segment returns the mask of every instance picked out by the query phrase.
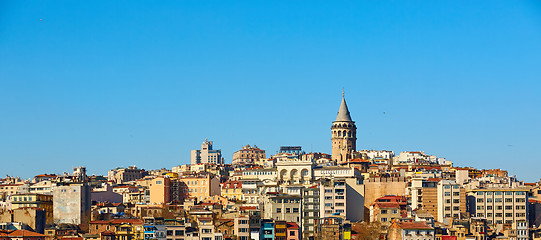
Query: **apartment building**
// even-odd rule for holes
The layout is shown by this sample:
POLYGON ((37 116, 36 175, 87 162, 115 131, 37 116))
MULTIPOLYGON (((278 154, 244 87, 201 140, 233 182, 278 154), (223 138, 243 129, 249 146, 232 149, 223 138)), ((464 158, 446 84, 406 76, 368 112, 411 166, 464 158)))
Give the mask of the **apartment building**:
POLYGON ((221 152, 221 150, 214 150, 213 147, 213 142, 206 139, 205 140, 202 144, 200 150, 192 150, 191 153, 191 163, 192 165, 202 163, 219 164, 223 164, 223 160, 221 152))
POLYGON ((486 218, 488 225, 505 224, 515 225, 519 222, 528 221, 528 215, 527 204, 528 202, 527 189, 523 188, 514 188, 504 189, 498 188, 500 189, 476 189, 467 191, 467 206, 469 212, 480 218, 486 218))
POLYGON ((299 195, 293 195, 274 193, 268 193, 263 196, 261 203, 263 205, 264 215, 264 219, 273 219, 277 221, 283 221, 300 223, 302 207, 301 203, 302 197, 299 195))
POLYGON ((150 183, 149 187, 148 187, 150 195, 150 203, 153 204, 162 204, 169 203, 171 200, 170 194, 171 192, 170 187, 171 189, 171 179, 167 177, 156 177, 151 180, 150 183))
POLYGON ((65 185, 55 186, 53 189, 53 210, 54 222, 57 223, 80 224, 90 220, 91 203, 90 188, 86 183, 75 183, 65 185))
POLYGON ((233 165, 252 164, 253 164, 259 161, 259 159, 265 159, 266 157, 265 150, 263 150, 254 145, 254 146, 247 145, 243 147, 242 148, 242 149, 237 151, 233 153, 233 159, 232 161, 233 165))
POLYGON ((320 210, 319 214, 320 218, 331 217, 340 217, 346 219, 346 198, 347 194, 346 181, 343 179, 331 179, 322 181, 319 188, 320 190, 320 200, 319 198, 320 206, 320 210))
POLYGON ((302 197, 303 208, 302 223, 302 227, 303 239, 308 239, 312 237, 313 238, 315 234, 317 223, 319 219, 320 205, 320 193, 319 184, 303 189, 302 197))
POLYGON ((433 219, 437 219, 438 209, 438 190, 437 185, 440 179, 428 178, 429 179, 421 178, 415 178, 411 180, 411 185, 410 189, 412 202, 411 204, 412 210, 421 209, 425 210, 435 218, 433 219))
POLYGON ((250 223, 249 225, 250 218, 247 216, 243 215, 238 217, 234 219, 234 232, 237 237, 238 240, 249 240, 250 238, 250 223))
POLYGON ((388 232, 387 239, 390 240, 435 240, 435 229, 423 222, 400 222, 396 221, 389 227, 388 232))
POLYGON ((199 174, 201 175, 187 176, 183 176, 173 180, 174 185, 178 192, 178 201, 183 202, 186 198, 191 197, 195 198, 197 202, 198 201, 202 201, 208 197, 216 195, 220 195, 220 191, 221 192, 219 183, 220 181, 218 177, 211 174, 199 174))
POLYGON ((448 180, 443 180, 438 183, 437 188, 437 221, 443 222, 445 218, 452 218, 456 219, 460 218, 460 213, 466 213, 466 194, 465 189, 454 181, 448 180))
POLYGON ((370 222, 382 222, 386 227, 390 225, 392 220, 397 219, 403 218, 407 216, 407 200, 405 196, 386 196, 379 198, 371 205, 370 210, 370 222))
POLYGON ((28 193, 26 194, 16 194, 12 196, 12 209, 27 207, 34 207, 41 208, 45 211, 46 219, 47 224, 53 224, 53 195, 36 194, 32 193, 28 193))
POLYGON ((243 195, 242 192, 242 182, 238 181, 227 181, 227 182, 220 184, 221 188, 221 196, 233 201, 237 200, 241 200, 243 195))
POLYGON ((140 169, 139 169, 135 166, 131 166, 127 168, 117 168, 109 171, 108 174, 108 179, 109 181, 113 181, 117 184, 120 184, 140 179, 144 177, 146 172, 144 170, 140 169))

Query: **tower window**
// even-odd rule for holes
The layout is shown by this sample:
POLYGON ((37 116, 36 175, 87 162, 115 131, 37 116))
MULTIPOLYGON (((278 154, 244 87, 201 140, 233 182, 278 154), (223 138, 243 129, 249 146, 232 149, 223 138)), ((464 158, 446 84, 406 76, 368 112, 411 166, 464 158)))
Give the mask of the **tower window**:
POLYGON ((341 137, 341 131, 338 131, 338 136, 341 137))

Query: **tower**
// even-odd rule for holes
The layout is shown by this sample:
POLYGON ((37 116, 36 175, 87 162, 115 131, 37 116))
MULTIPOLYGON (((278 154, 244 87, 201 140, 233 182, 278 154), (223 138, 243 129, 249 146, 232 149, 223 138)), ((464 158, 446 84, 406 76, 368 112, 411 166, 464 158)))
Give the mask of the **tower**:
POLYGON ((338 163, 342 163, 347 161, 351 159, 354 151, 356 150, 356 126, 354 121, 352 121, 345 99, 344 94, 342 100, 336 119, 333 123, 331 128, 332 152, 332 160, 338 163))

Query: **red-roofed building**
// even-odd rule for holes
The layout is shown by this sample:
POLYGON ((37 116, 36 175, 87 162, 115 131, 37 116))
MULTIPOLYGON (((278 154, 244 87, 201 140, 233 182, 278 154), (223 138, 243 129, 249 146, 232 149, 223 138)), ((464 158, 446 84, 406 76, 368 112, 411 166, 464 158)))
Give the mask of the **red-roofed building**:
POLYGON ((377 199, 370 207, 370 222, 380 222, 388 226, 392 220, 397 219, 403 218, 407 216, 407 201, 406 197, 402 196, 385 196, 377 199))
POLYGON ((234 201, 242 199, 242 182, 238 181, 228 181, 219 185, 221 185, 221 196, 226 198, 232 201, 234 201))
POLYGON ((286 231, 287 235, 286 239, 289 240, 300 240, 300 236, 299 227, 297 224, 297 223, 292 222, 288 222, 286 225, 286 231))
POLYGON ((32 182, 35 183, 41 182, 42 181, 55 179, 58 176, 55 174, 42 174, 38 175, 34 177, 32 182))
POLYGON ((45 240, 46 236, 46 235, 31 231, 27 230, 4 230, 0 235, 0 239, 19 240, 45 240))

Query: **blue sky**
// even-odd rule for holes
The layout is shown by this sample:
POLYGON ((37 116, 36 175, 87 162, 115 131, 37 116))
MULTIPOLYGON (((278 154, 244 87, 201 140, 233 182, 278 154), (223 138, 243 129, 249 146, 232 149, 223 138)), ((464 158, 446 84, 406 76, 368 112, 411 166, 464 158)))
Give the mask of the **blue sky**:
POLYGON ((227 162, 231 162, 232 153, 246 144, 256 144, 272 155, 282 145, 301 145, 307 151, 330 152, 330 126, 336 115, 344 87, 349 108, 358 128, 358 149, 385 149, 397 152, 419 150, 446 158, 457 165, 484 168, 504 168, 525 181, 539 181, 541 134, 541 3, 533 1, 171 1, 0 1, 0 175, 18 175, 26 178, 42 173, 59 173, 80 165, 85 165, 90 173, 103 174, 114 167, 135 165, 149 170, 189 163, 189 149, 197 149, 205 138, 213 140, 216 148, 221 148, 227 162))

